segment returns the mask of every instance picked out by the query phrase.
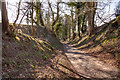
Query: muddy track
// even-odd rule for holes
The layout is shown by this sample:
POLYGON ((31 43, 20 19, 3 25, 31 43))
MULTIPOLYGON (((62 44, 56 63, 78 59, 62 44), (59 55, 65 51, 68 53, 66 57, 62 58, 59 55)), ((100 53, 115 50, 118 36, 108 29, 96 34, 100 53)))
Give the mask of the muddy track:
POLYGON ((104 63, 100 61, 96 58, 88 55, 89 54, 85 54, 85 51, 81 51, 76 48, 64 43, 63 42, 65 53, 71 63, 79 74, 88 78, 93 79, 100 79, 115 80, 120 80, 120 79, 118 79, 120 75, 119 71, 118 69, 114 67, 104 63))

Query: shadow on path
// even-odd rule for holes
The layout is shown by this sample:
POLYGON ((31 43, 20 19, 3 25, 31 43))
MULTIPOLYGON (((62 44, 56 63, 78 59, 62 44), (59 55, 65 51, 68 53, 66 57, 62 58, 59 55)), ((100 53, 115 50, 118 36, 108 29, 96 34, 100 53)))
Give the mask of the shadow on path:
POLYGON ((112 66, 106 64, 100 61, 93 57, 88 55, 88 54, 85 53, 85 51, 80 51, 80 50, 76 48, 71 46, 64 43, 63 42, 64 48, 66 53, 65 53, 68 58, 76 70, 80 75, 85 76, 94 80, 94 79, 101 80, 101 79, 104 80, 120 80, 120 79, 117 78, 120 76, 119 71, 118 69, 112 66))

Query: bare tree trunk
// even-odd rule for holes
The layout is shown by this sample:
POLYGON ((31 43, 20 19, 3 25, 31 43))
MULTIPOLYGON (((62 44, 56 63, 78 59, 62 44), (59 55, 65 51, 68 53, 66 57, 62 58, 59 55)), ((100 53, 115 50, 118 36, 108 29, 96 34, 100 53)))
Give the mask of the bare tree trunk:
POLYGON ((73 5, 71 8, 71 15, 72 27, 72 40, 74 40, 75 36, 75 28, 73 16, 74 16, 73 11, 73 5))
POLYGON ((13 24, 14 25, 14 29, 15 28, 17 20, 18 20, 20 12, 20 8, 21 2, 23 0, 20 0, 18 6, 18 10, 16 19, 13 24))
POLYGON ((47 22, 46 20, 47 23, 46 24, 49 28, 50 26, 50 14, 48 9, 48 13, 46 14, 47 22))
POLYGON ((54 13, 50 2, 48 0, 48 4, 52 13, 52 19, 54 22, 54 13))
MULTIPOLYGON (((33 6, 32 7, 32 12, 31 17, 32 27, 31 25, 32 36, 34 36, 34 32, 33 23, 33 6)), ((33 1, 32 4, 33 5, 33 1)))
POLYGON ((31 7, 32 6, 28 6, 27 10, 24 12, 22 17, 18 25, 19 27, 23 19, 26 15, 26 14, 31 7))
MULTIPOLYGON (((93 28, 91 24, 91 11, 90 9, 88 12, 88 31, 89 35, 91 35, 93 28)), ((88 3, 88 7, 91 9, 91 5, 89 1, 88 3)))
POLYGON ((79 2, 77 2, 77 13, 78 19, 77 17, 78 25, 78 34, 79 38, 81 38, 80 34, 81 22, 81 16, 79 14, 81 10, 81 5, 80 7, 81 3, 79 2), (78 17, 78 15, 79 15, 79 16, 78 17))
POLYGON ((7 14, 6 3, 4 2, 2 2, 2 29, 3 33, 8 34, 10 34, 10 32, 8 28, 9 26, 8 15, 7 14))
POLYGON ((35 7, 36 15, 37 23, 40 24, 39 17, 39 11, 40 7, 39 6, 39 2, 36 2, 36 9, 35 7))
POLYGON ((83 18, 81 29, 81 31, 82 35, 85 31, 83 30, 87 27, 84 27, 87 25, 84 25, 85 21, 86 14, 84 14, 82 20, 83 18))
POLYGON ((67 22, 67 16, 65 16, 65 20, 64 27, 64 33, 63 31, 64 35, 63 33, 64 37, 64 39, 63 37, 64 41, 67 39, 68 32, 68 28, 67 25, 68 27, 67 22))
POLYGON ((26 22, 28 26, 29 24, 29 12, 27 12, 26 17, 26 22))
POLYGON ((43 21, 41 8, 41 2, 40 4, 39 15, 40 20, 40 24, 43 26, 44 26, 44 22, 43 21))
POLYGON ((42 26, 44 26, 43 17, 42 16, 41 5, 42 5, 41 2, 37 1, 39 2, 36 2, 36 6, 35 9, 36 13, 37 23, 41 25, 42 26))
POLYGON ((95 11, 95 7, 94 9, 95 5, 95 2, 89 2, 87 3, 90 10, 88 12, 88 29, 89 35, 90 37, 93 33, 94 27, 94 23, 95 11))
POLYGON ((59 2, 57 2, 57 15, 55 19, 52 23, 52 30, 53 32, 53 27, 59 18, 59 2))
POLYGON ((70 28, 71 30, 71 26, 69 24, 68 29, 68 38, 70 42, 71 33, 70 28))

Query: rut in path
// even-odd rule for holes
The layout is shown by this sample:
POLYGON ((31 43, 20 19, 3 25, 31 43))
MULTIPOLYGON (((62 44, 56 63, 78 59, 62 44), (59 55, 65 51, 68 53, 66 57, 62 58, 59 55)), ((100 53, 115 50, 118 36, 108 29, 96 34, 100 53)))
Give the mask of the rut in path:
POLYGON ((109 79, 114 78, 118 78, 118 77, 120 74, 117 72, 120 71, 116 68, 112 66, 106 64, 100 61, 93 57, 88 55, 89 54, 86 54, 82 51, 81 51, 74 47, 71 47, 71 46, 64 43, 63 43, 66 56, 67 56, 71 63, 79 74, 86 77, 91 78, 97 78, 102 79, 106 78, 104 79, 109 78, 109 79))

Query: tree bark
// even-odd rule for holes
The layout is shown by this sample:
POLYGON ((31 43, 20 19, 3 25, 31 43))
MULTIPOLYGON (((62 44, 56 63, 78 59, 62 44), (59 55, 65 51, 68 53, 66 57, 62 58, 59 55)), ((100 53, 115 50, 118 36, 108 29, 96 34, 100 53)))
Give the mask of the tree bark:
POLYGON ((18 13, 17 11, 17 16, 13 24, 14 25, 14 29, 15 28, 17 20, 18 20, 20 12, 20 8, 21 2, 23 0, 20 0, 18 4, 18 11, 17 9, 18 13))
POLYGON ((44 24, 42 16, 41 5, 43 4, 40 3, 39 15, 40 21, 40 23, 43 27, 44 25, 44 24))
POLYGON ((41 26, 45 26, 43 20, 41 8, 41 4, 42 6, 41 2, 37 1, 39 2, 36 2, 36 6, 35 9, 36 13, 37 23, 41 25, 41 26))
POLYGON ((54 30, 53 27, 59 18, 59 2, 57 2, 57 15, 55 19, 52 23, 52 32, 54 30))
POLYGON ((73 5, 71 8, 71 15, 72 27, 72 39, 73 41, 74 30, 75 32, 74 24, 73 15, 73 11, 72 13, 73 9, 73 5))
MULTIPOLYGON (((32 27, 31 25, 32 36, 34 36, 34 32, 33 21, 33 6, 32 7, 32 12, 31 17, 32 27)), ((32 4, 33 5, 33 1, 32 4)))
MULTIPOLYGON (((81 16, 78 16, 78 34, 79 38, 81 38, 80 34, 81 22, 81 16)), ((80 2, 78 2, 77 5, 77 15, 79 15, 80 11, 81 6, 80 8, 80 2)))
POLYGON ((82 22, 81 31, 82 35, 85 31, 86 26, 85 23, 84 25, 85 21, 86 14, 84 14, 82 19, 83 21, 82 22))
POLYGON ((52 19, 54 22, 54 13, 50 2, 48 2, 48 4, 52 13, 52 19))
POLYGON ((27 10, 24 12, 22 17, 18 25, 19 27, 20 25, 21 24, 23 19, 26 15, 26 14, 31 7, 32 6, 28 6, 27 10))
POLYGON ((95 5, 95 2, 89 2, 87 3, 90 10, 88 12, 88 29, 89 35, 90 37, 93 33, 94 29, 94 23, 95 11, 95 7, 94 9, 95 5))
POLYGON ((8 34, 10 34, 10 32, 8 28, 9 27, 9 23, 8 18, 6 6, 6 2, 2 2, 2 29, 3 33, 8 34))

